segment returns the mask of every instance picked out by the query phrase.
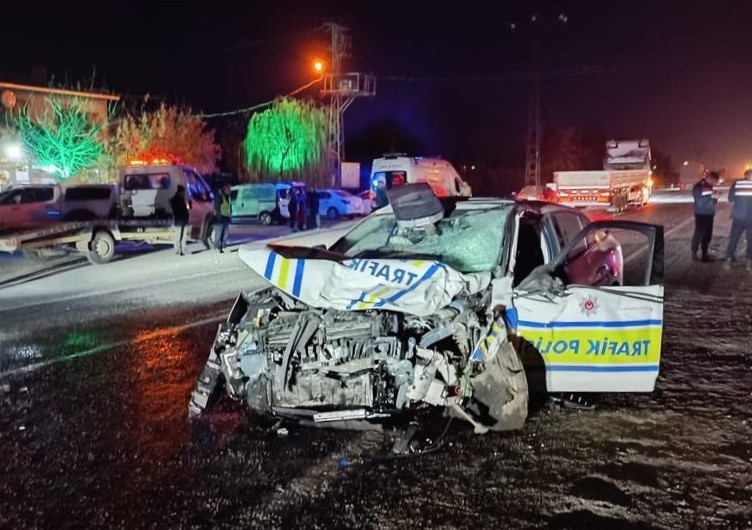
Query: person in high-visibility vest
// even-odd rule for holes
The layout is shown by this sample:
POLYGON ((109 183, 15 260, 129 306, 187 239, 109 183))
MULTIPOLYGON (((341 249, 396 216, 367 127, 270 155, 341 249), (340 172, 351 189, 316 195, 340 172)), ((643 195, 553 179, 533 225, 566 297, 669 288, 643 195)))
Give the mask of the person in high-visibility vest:
POLYGON ((222 254, 227 242, 232 213, 231 196, 231 185, 225 184, 217 195, 215 199, 215 247, 222 254))

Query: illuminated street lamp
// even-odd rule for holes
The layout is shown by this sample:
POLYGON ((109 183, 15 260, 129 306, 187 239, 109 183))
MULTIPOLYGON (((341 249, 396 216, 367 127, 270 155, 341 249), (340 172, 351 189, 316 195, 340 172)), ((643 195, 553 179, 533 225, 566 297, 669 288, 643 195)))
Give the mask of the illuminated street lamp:
POLYGON ((23 157, 23 150, 21 144, 17 143, 12 143, 7 145, 6 145, 4 149, 4 153, 7 158, 11 160, 18 161, 23 157))
POLYGON ((312 65, 314 70, 318 73, 322 73, 324 69, 324 63, 320 60, 315 60, 312 65))

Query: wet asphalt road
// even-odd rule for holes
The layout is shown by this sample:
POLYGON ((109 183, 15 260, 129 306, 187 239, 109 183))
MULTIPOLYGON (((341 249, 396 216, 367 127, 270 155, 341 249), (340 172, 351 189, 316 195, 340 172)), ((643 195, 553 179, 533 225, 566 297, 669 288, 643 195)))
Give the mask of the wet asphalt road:
MULTIPOLYGON (((234 255, 195 255, 175 266, 172 255, 138 256, 99 268, 81 268, 0 290, 0 452, 0 528, 336 528, 466 528, 483 526, 517 528, 749 528, 752 524, 752 428, 752 363, 748 345, 752 330, 752 275, 689 262, 690 210, 686 205, 659 205, 623 217, 666 225, 667 293, 662 374, 655 394, 605 398, 596 412, 568 413, 538 408, 521 432, 478 436, 457 423, 451 426, 448 446, 429 456, 396 459, 383 456, 389 440, 379 433, 292 429, 286 437, 264 431, 264 423, 230 402, 197 421, 186 421, 186 403, 221 318, 225 317, 238 290, 262 284, 234 255)), ((728 230, 720 221, 716 249, 720 249, 728 230)))

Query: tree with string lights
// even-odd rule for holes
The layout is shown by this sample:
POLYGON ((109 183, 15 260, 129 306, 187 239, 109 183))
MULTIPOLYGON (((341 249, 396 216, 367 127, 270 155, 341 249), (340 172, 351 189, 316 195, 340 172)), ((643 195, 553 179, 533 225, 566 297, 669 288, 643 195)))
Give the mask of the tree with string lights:
POLYGON ((118 164, 122 165, 136 159, 150 163, 155 162, 184 163, 192 166, 202 173, 209 174, 214 172, 220 155, 220 150, 215 141, 215 132, 209 129, 202 118, 194 114, 189 110, 163 104, 155 112, 142 112, 140 116, 126 116, 119 122, 112 147, 113 155, 118 164))
POLYGON ((329 176, 327 160, 327 115, 322 108, 310 102, 289 98, 278 98, 268 110, 253 115, 249 122, 244 146, 247 167, 252 181, 301 179, 313 185, 324 186, 329 184, 329 176))
POLYGON ((103 133, 106 126, 106 122, 90 119, 86 109, 86 103, 78 97, 64 100, 49 95, 46 99, 45 112, 33 117, 29 108, 24 108, 15 119, 16 125, 23 141, 36 163, 59 179, 67 179, 81 171, 95 166, 105 151, 103 137, 103 133))

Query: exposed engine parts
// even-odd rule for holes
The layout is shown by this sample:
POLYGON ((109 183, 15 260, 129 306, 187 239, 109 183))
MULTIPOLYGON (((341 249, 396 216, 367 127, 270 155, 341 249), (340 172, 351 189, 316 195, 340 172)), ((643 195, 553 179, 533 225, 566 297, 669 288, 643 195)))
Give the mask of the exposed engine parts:
POLYGON ((515 352, 504 336, 497 338, 499 322, 485 312, 488 304, 481 294, 458 300, 427 318, 386 311, 341 311, 311 308, 291 299, 276 289, 268 289, 248 297, 241 293, 227 322, 220 326, 206 365, 199 378, 189 405, 190 415, 199 414, 211 405, 222 385, 231 398, 244 401, 257 412, 325 424, 358 421, 381 422, 402 417, 430 405, 444 407, 447 413, 470 421, 478 432, 516 428, 523 424, 527 409, 527 390, 524 373, 515 352), (485 390, 490 379, 498 386, 491 392, 485 390), (473 353, 484 349, 480 359, 473 353))

